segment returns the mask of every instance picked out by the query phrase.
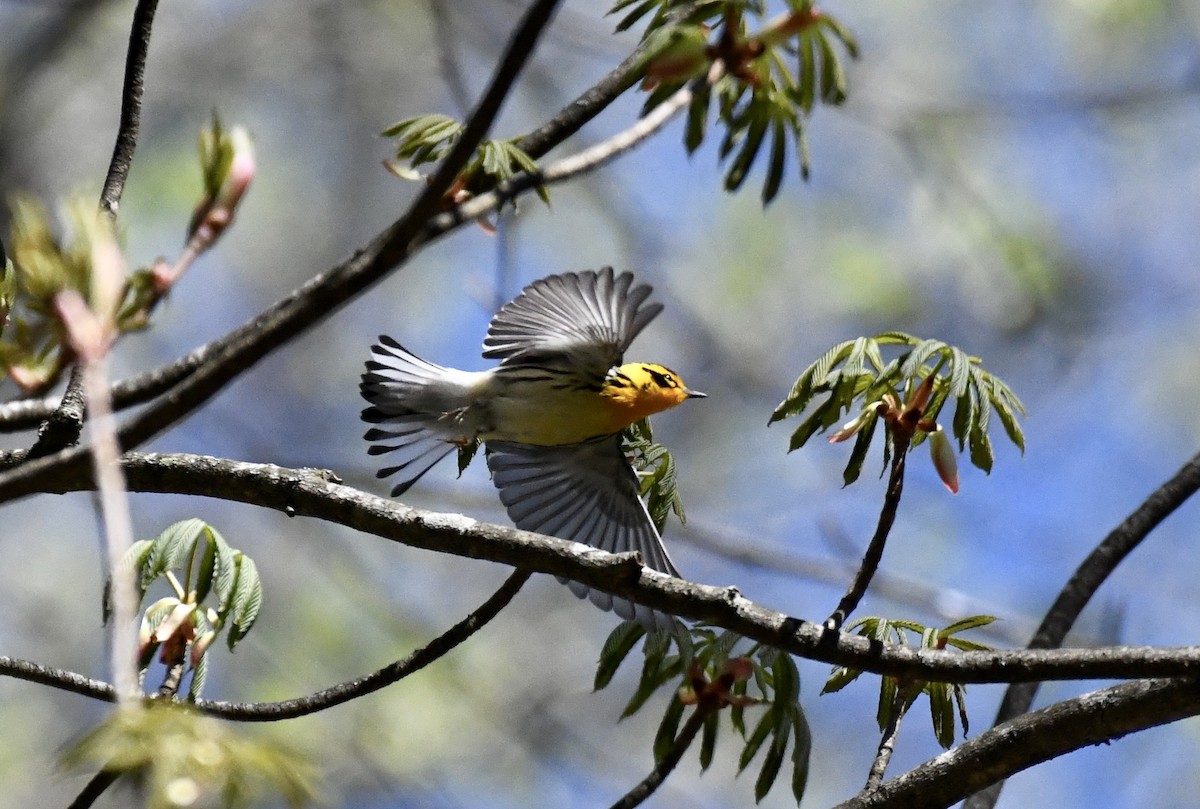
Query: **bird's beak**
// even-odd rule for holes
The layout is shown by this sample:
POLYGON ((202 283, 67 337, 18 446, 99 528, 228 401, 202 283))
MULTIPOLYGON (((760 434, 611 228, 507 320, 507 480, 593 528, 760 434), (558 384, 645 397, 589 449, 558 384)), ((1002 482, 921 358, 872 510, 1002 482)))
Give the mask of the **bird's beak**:
POLYGON ((688 389, 684 392, 686 392, 686 398, 707 398, 707 394, 697 391, 688 389))

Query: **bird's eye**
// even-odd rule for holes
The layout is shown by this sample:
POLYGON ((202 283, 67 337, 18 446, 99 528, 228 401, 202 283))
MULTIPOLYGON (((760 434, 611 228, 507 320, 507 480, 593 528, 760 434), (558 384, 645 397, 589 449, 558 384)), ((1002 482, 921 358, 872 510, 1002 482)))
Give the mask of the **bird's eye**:
POLYGON ((676 381, 670 373, 665 373, 647 368, 648 373, 650 374, 655 383, 661 387, 665 387, 669 388, 678 386, 676 381))

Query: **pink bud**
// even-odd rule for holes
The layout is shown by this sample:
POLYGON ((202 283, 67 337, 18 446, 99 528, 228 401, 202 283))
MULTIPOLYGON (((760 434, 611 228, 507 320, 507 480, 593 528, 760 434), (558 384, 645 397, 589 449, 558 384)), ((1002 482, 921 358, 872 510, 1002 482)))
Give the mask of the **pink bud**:
POLYGON ((939 424, 936 430, 929 434, 928 442, 930 446, 931 459, 940 478, 949 491, 953 494, 957 494, 959 487, 959 483, 956 452, 950 439, 939 424))

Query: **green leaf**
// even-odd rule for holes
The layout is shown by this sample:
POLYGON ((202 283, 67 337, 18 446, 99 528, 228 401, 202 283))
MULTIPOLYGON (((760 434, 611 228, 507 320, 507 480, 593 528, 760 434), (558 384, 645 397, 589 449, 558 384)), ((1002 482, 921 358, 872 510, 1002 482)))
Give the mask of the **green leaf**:
MULTIPOLYGON (((744 706, 740 704, 733 704, 730 709, 730 720, 733 727, 744 740, 746 732, 744 717, 744 706)), ((744 680, 740 680, 735 682, 732 688, 732 692, 735 696, 742 697, 746 696, 748 688, 748 683, 744 680)))
POLYGON ((653 753, 656 764, 661 762, 674 745, 685 707, 684 703, 680 699, 678 693, 675 693, 668 704, 656 734, 653 745, 653 753))
POLYGON ((796 415, 805 410, 817 389, 826 382, 828 375, 833 366, 842 360, 855 343, 850 339, 837 344, 830 349, 804 371, 794 384, 788 395, 774 410, 768 424, 796 415))
POLYGON ((740 775, 754 758, 762 744, 770 734, 775 724, 775 709, 773 705, 772 708, 768 709, 761 718, 747 741, 739 758, 737 771, 740 775))
POLYGON ((937 635, 941 638, 947 638, 960 632, 985 626, 990 624, 997 620, 996 617, 987 615, 978 615, 962 619, 952 623, 941 629, 937 635))
POLYGON ((794 742, 792 757, 793 770, 791 786, 794 799, 799 804, 805 792, 809 773, 812 744, 811 730, 804 711, 797 705, 796 710, 792 713, 794 742))
POLYGON ((206 525, 202 536, 203 544, 197 543, 201 552, 199 564, 196 568, 194 582, 185 583, 185 587, 189 587, 196 592, 195 599, 196 603, 202 603, 210 591, 214 582, 214 576, 219 560, 219 555, 215 533, 211 527, 206 525))
POLYGON ((922 341, 911 350, 901 367, 901 377, 906 380, 916 379, 919 371, 933 355, 948 347, 943 341, 932 339, 927 339, 922 341))
POLYGON ((702 143, 706 133, 711 99, 711 89, 709 85, 705 84, 698 90, 689 106, 687 125, 685 132, 685 148, 689 154, 693 153, 702 143))
POLYGON ((720 723, 720 714, 714 710, 705 717, 699 759, 702 772, 706 771, 711 764, 713 756, 720 723))
POLYGON ((953 745, 955 733, 955 713, 949 693, 950 685, 942 683, 930 683, 926 687, 930 702, 930 708, 935 736, 939 743, 944 749, 948 749, 953 745))
POLYGON ((243 639, 252 627, 261 608, 262 598, 262 586, 254 561, 240 552, 237 556, 238 573, 232 600, 231 624, 227 638, 228 647, 232 652, 239 641, 243 639))
POLYGON ((188 702, 194 702, 200 698, 207 678, 208 664, 208 658, 205 654, 199 660, 197 664, 192 671, 192 676, 188 692, 188 702))
POLYGON ((970 372, 972 364, 967 354, 957 347, 950 347, 951 359, 951 368, 949 389, 947 395, 951 398, 958 399, 966 392, 971 376, 970 372))
POLYGON ((800 37, 798 43, 798 82, 796 94, 797 103, 803 112, 807 114, 812 110, 815 102, 817 78, 816 71, 815 40, 818 36, 813 32, 805 32, 800 37))
POLYGON ((816 37, 821 54, 821 69, 820 74, 821 98, 824 103, 834 105, 841 105, 846 100, 846 80, 843 68, 835 50, 832 45, 824 35, 818 33, 816 37))
MULTIPOLYGON (((647 13, 654 8, 659 5, 659 0, 644 0, 629 13, 618 22, 614 32, 621 32, 630 28, 647 13)), ((625 0, 606 13, 612 14, 637 2, 637 0, 625 0)))
POLYGON ((879 418, 877 413, 871 415, 859 430, 855 438, 855 442, 849 459, 843 473, 843 485, 847 487, 859 478, 877 426, 879 418))
POLYGON ((768 204, 774 199, 781 187, 786 167, 786 159, 788 143, 788 138, 786 126, 783 120, 777 118, 773 121, 772 132, 772 140, 770 158, 761 196, 764 206, 768 204))
POLYGON ((167 527, 154 541, 153 547, 143 568, 142 582, 144 587, 148 587, 151 582, 169 570, 180 570, 187 559, 191 556, 196 542, 204 535, 205 525, 201 520, 194 518, 177 522, 167 527))
POLYGON ((752 116, 739 151, 726 174, 724 186, 727 191, 735 191, 741 186, 753 165, 759 153, 769 122, 765 115, 761 112, 752 116))
POLYGON ((877 707, 877 725, 882 732, 890 725, 894 718, 894 713, 897 708, 898 682, 893 676, 881 676, 879 701, 877 707))
POLYGON ((601 690, 608 685, 621 664, 638 641, 646 634, 646 630, 638 622, 626 621, 618 625, 608 637, 602 647, 598 666, 594 681, 594 690, 601 690))
POLYGON ((223 615, 229 612, 237 573, 237 554, 228 544, 219 533, 213 530, 213 535, 217 540, 218 559, 213 587, 218 603, 215 608, 219 614, 223 615))
POLYGON ((963 738, 969 734, 969 723, 965 700, 965 686, 956 683, 951 685, 952 692, 962 727, 963 738))
POLYGON ((786 711, 779 711, 780 720, 776 724, 773 730, 774 737, 765 757, 761 770, 755 784, 755 802, 760 802, 771 789, 777 778, 786 753, 792 726, 786 711))
POLYGON ((798 701, 800 685, 798 670, 794 661, 787 653, 778 650, 771 664, 772 682, 774 689, 773 702, 778 705, 790 705, 798 701))
MULTIPOLYGON (((122 571, 133 571, 137 593, 137 604, 140 605, 145 596, 146 587, 142 583, 140 572, 145 566, 154 544, 154 540, 140 540, 131 544, 119 562, 118 569, 122 571)), ((112 582, 111 577, 106 580, 102 596, 102 622, 106 624, 112 614, 111 592, 112 582)))
POLYGON ((830 676, 822 689, 821 694, 832 693, 839 691, 847 685, 855 680, 862 674, 862 670, 841 666, 843 667, 834 667, 830 676))
POLYGON ((653 693, 669 679, 677 675, 681 671, 677 659, 672 663, 666 661, 666 655, 670 648, 671 638, 670 633, 648 633, 643 648, 645 657, 641 677, 637 688, 621 715, 622 719, 632 715, 639 710, 653 693))

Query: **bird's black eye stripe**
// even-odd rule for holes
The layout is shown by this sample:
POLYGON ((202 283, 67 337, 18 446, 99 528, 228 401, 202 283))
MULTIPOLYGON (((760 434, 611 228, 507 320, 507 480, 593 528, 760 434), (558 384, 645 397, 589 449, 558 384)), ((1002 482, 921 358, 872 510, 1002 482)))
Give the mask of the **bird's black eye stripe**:
POLYGON ((672 388, 677 386, 676 381, 672 375, 668 373, 662 373, 651 368, 647 367, 646 369, 653 379, 659 386, 664 387, 672 388))

